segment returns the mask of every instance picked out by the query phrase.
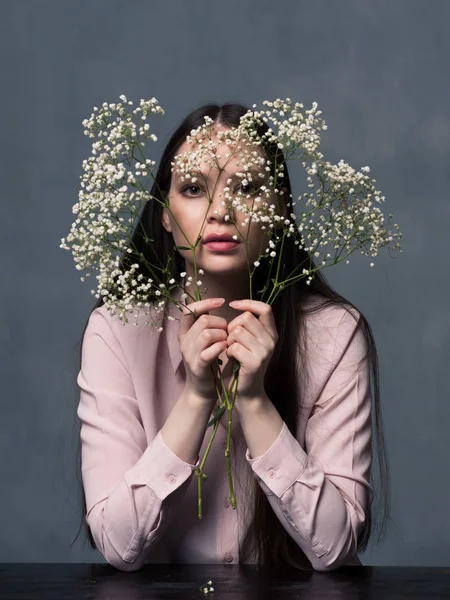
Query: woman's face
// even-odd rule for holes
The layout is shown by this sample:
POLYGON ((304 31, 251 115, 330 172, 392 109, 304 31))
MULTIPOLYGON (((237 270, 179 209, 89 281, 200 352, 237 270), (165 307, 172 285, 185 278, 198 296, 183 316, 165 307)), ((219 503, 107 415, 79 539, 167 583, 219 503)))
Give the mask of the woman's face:
MULTIPOLYGON (((253 181, 246 185, 242 184, 242 179, 234 175, 240 171, 239 161, 243 154, 223 142, 216 149, 216 160, 224 170, 220 172, 209 155, 210 165, 205 162, 208 158, 208 154, 202 155, 200 164, 201 174, 194 174, 198 179, 194 182, 186 178, 182 182, 181 175, 176 172, 176 166, 172 175, 168 201, 175 220, 165 206, 163 210, 162 223, 166 230, 172 233, 176 246, 188 246, 187 241, 180 229, 181 228, 192 246, 200 234, 203 239, 208 235, 215 233, 227 233, 233 236, 237 235, 240 242, 232 251, 220 251, 212 250, 200 241, 195 251, 197 268, 202 268, 206 273, 219 275, 228 272, 245 272, 248 276, 248 268, 264 254, 269 242, 271 230, 267 226, 265 231, 260 228, 265 223, 257 223, 243 211, 221 205, 222 200, 228 203, 223 190, 228 184, 231 194, 234 198, 239 187, 244 194, 252 194, 264 181, 256 175, 261 168, 254 167, 253 181), (245 239, 248 239, 248 258, 246 251, 245 239), (227 184, 228 178, 232 178, 232 182, 227 184), (223 219, 228 214, 229 220, 223 219), (231 157, 225 158, 231 152, 231 157), (242 225, 247 218, 247 224, 242 225)), ((178 250, 186 262, 187 275, 193 274, 193 252, 189 250, 178 250)), ((193 151, 193 146, 184 141, 176 155, 180 155, 193 151)), ((269 198, 262 196, 261 203, 276 204, 274 194, 269 198)), ((252 208, 256 194, 244 200, 252 208)), ((251 151, 257 150, 260 156, 265 157, 262 149, 251 146, 251 151)), ((216 130, 227 131, 227 127, 217 127, 216 130)))

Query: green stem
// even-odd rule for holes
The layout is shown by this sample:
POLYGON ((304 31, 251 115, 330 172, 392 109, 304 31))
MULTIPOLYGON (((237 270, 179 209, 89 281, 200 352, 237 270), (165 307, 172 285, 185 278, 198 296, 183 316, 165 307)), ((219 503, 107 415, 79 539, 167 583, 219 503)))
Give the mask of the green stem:
POLYGON ((218 427, 220 422, 221 421, 217 421, 214 426, 213 432, 210 439, 204 456, 200 464, 196 469, 195 472, 198 478, 198 518, 202 520, 202 491, 201 489, 202 479, 207 479, 207 475, 203 471, 203 467, 206 461, 207 457, 218 427))
MULTIPOLYGON (((236 507, 236 501, 234 491, 230 458, 231 435, 232 417, 232 412, 237 391, 238 375, 234 375, 231 383, 228 389, 226 389, 225 383, 219 368, 220 380, 222 386, 228 411, 228 423, 227 444, 225 454, 227 461, 227 467, 230 492, 230 501, 234 510, 236 507), (229 403, 230 390, 231 392, 235 386, 233 403, 229 403)), ((214 428, 199 467, 196 468, 195 472, 198 479, 198 518, 202 520, 202 486, 201 488, 202 478, 207 479, 207 475, 203 471, 204 466, 221 419, 214 424, 214 428)), ((219 402, 219 407, 223 407, 224 403, 221 399, 218 387, 216 386, 219 402)), ((217 358, 216 362, 219 367, 217 358)), ((240 364, 236 361, 238 365, 240 364)))
POLYGON ((236 507, 236 502, 233 483, 231 467, 230 451, 231 441, 232 419, 232 412, 235 401, 237 391, 238 375, 233 378, 232 387, 235 381, 236 382, 236 386, 234 390, 233 403, 234 404, 230 404, 227 400, 228 414, 228 420, 227 443, 225 454, 227 461, 227 468, 229 485, 230 493, 230 502, 233 509, 237 508, 236 507))

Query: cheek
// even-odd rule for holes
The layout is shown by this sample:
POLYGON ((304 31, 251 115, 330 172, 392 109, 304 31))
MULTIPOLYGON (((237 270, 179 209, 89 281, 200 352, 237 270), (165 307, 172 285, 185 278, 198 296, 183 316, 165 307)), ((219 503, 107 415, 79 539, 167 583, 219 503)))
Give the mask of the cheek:
MULTIPOLYGON (((261 230, 261 226, 264 223, 256 223, 252 221, 248 234, 250 243, 249 245, 250 251, 254 260, 263 255, 269 246, 269 241, 271 237, 271 231, 261 230)), ((244 236, 248 235, 247 234, 247 227, 243 230, 245 231, 244 236)))
MULTIPOLYGON (((176 210, 172 209, 174 218, 172 220, 172 231, 176 245, 187 246, 187 239, 193 245, 201 231, 204 215, 204 211, 188 205, 182 211, 179 206, 176 210)), ((180 251, 184 257, 187 255, 192 256, 192 251, 180 251)))

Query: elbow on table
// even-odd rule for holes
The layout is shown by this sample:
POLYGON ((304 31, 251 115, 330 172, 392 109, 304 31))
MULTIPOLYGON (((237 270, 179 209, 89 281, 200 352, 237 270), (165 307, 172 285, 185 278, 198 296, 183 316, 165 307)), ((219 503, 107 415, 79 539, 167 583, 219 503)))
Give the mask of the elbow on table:
POLYGON ((322 547, 324 551, 319 554, 321 555, 315 554, 310 561, 315 571, 332 571, 344 566, 360 566, 362 564, 357 556, 357 540, 353 531, 351 530, 348 537, 340 548, 337 548, 328 550, 322 547))
POLYGON ((118 551, 106 533, 103 521, 100 517, 102 512, 93 511, 88 519, 88 523, 98 551, 102 554, 108 564, 121 571, 129 572, 138 571, 143 567, 150 544, 145 545, 141 552, 133 551, 132 553, 129 548, 124 556, 118 551))
POLYGON ((109 539, 105 544, 105 535, 102 531, 102 544, 99 549, 107 562, 112 566, 121 571, 128 572, 133 572, 141 570, 144 564, 148 548, 148 546, 140 552, 128 552, 123 556, 119 553, 109 541, 109 539))
POLYGON ((333 558, 331 554, 323 555, 321 558, 311 562, 312 566, 316 571, 327 572, 336 570, 344 566, 363 566, 357 555, 356 551, 352 553, 347 553, 341 554, 334 558, 333 558))
POLYGON ((354 557, 350 556, 346 556, 343 558, 339 558, 335 560, 331 560, 315 561, 312 565, 315 571, 324 572, 328 572, 336 570, 343 566, 348 566, 348 560, 354 557))
POLYGON ((133 562, 129 562, 125 561, 117 555, 116 556, 108 555, 105 558, 109 564, 117 569, 117 570, 125 572, 135 572, 140 570, 143 568, 145 561, 145 557, 142 555, 138 556, 133 562))

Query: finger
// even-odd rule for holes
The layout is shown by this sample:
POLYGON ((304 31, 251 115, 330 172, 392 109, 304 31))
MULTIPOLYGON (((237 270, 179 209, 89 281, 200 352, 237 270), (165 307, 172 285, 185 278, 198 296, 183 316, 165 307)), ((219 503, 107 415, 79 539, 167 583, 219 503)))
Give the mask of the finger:
POLYGON ((244 327, 248 331, 255 337, 262 339, 268 335, 267 331, 263 324, 251 313, 247 311, 234 319, 228 324, 227 329, 229 335, 239 327, 244 327))
POLYGON ((212 362, 215 358, 219 357, 222 352, 227 348, 227 340, 223 340, 217 342, 206 348, 200 352, 200 357, 203 361, 207 363, 212 362))
POLYGON ((228 359, 233 358, 237 360, 241 363, 241 366, 246 365, 248 369, 248 367, 251 363, 253 356, 242 344, 236 342, 227 348, 226 352, 228 359))
POLYGON ((264 342, 242 326, 238 325, 234 330, 233 333, 228 336, 227 344, 229 348, 235 343, 239 344, 254 355, 258 355, 261 350, 261 346, 264 342))
POLYGON ((198 317, 202 314, 209 314, 209 311, 221 306, 225 300, 220 298, 214 298, 210 299, 206 299, 192 303, 184 307, 183 305, 178 334, 179 336, 184 335, 192 326, 198 317))
POLYGON ((235 301, 228 303, 232 308, 248 312, 253 315, 254 319, 243 318, 246 313, 241 315, 229 323, 228 330, 230 333, 237 325, 245 323, 245 327, 256 336, 259 331, 261 336, 262 329, 258 326, 262 325, 264 329, 268 332, 271 338, 277 340, 278 336, 275 320, 271 306, 268 304, 260 301, 245 299, 246 300, 235 301))

